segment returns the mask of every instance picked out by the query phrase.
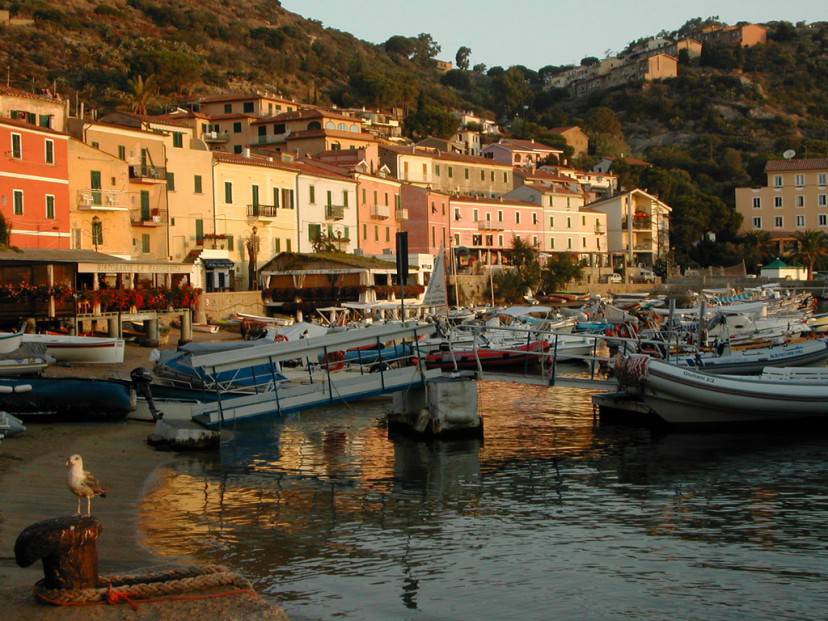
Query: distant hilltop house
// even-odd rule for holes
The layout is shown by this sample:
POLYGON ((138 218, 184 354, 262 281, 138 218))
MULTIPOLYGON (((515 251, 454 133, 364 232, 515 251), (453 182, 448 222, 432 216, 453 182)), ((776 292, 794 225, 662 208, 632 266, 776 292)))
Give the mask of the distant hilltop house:
POLYGON ((35 24, 34 19, 19 17, 11 17, 9 10, 0 10, 0 26, 27 26, 35 24))
POLYGON ((587 154, 589 143, 588 135, 578 126, 568 126, 564 127, 556 127, 549 130, 555 134, 561 135, 569 146, 573 148, 573 157, 587 154))
POLYGON ((435 60, 435 65, 437 70, 443 73, 453 70, 453 64, 451 61, 441 60, 437 59, 439 60, 435 60))
POLYGON ((499 162, 519 167, 534 167, 544 162, 548 157, 553 155, 559 157, 563 154, 562 150, 531 140, 523 140, 507 138, 503 138, 496 143, 487 145, 483 150, 483 157, 499 162))
POLYGON ((699 32, 694 35, 704 43, 719 45, 738 45, 742 47, 749 47, 767 43, 767 28, 760 24, 741 24, 732 26, 722 25, 710 25, 705 27, 699 32))
POLYGON ((469 126, 479 126, 481 134, 499 135, 502 133, 496 121, 481 117, 469 111, 454 110, 453 115, 458 118, 461 127, 466 128, 469 126))

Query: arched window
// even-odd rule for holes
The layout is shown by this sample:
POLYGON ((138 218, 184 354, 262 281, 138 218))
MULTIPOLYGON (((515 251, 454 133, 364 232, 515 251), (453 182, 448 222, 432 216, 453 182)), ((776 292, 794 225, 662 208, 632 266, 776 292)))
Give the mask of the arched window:
POLYGON ((352 124, 350 127, 350 131, 355 133, 359 133, 359 126, 355 124, 352 124))
POLYGON ((325 126, 327 130, 328 129, 336 129, 336 124, 332 121, 328 121, 325 126))
POLYGON ((312 121, 308 124, 307 129, 310 130, 320 130, 321 128, 321 123, 318 121, 312 121))
POLYGON ((338 124, 338 129, 342 131, 347 131, 347 124, 343 122, 342 122, 338 124))
POLYGON ((515 162, 519 162, 521 161, 521 157, 520 154, 515 154, 514 158, 515 162))

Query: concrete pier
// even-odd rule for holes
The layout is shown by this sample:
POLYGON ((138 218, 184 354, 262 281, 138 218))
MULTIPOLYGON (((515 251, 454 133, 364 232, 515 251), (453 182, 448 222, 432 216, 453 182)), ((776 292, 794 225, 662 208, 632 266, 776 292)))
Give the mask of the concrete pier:
POLYGON ((388 416, 389 431, 428 437, 455 438, 482 437, 483 429, 482 420, 478 413, 478 399, 477 384, 473 376, 463 375, 456 377, 442 377, 429 380, 424 387, 416 387, 402 393, 394 393, 392 411, 388 416))
POLYGON ((182 313, 181 322, 180 338, 178 344, 183 345, 191 342, 193 338, 192 321, 192 310, 186 309, 182 313))
POLYGON ((143 322, 145 333, 145 340, 143 344, 148 347, 158 347, 160 340, 160 330, 158 317, 153 319, 148 319, 143 322))

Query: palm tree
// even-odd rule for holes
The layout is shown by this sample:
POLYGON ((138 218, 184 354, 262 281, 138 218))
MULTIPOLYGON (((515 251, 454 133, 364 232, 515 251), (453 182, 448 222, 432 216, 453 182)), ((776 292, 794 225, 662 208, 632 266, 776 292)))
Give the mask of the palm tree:
POLYGON ((828 253, 828 237, 824 232, 811 230, 794 233, 794 238, 797 244, 797 250, 793 257, 802 261, 808 267, 808 280, 812 280, 814 267, 817 261, 828 253))
POLYGON ((755 266, 761 264, 765 264, 772 260, 777 254, 777 245, 768 231, 753 231, 746 234, 742 241, 742 253, 746 266, 751 269, 755 266))
POLYGON ((131 111, 146 116, 148 107, 153 101, 157 95, 159 90, 156 75, 151 75, 145 80, 142 75, 137 75, 136 78, 129 80, 130 92, 126 93, 130 104, 131 111))

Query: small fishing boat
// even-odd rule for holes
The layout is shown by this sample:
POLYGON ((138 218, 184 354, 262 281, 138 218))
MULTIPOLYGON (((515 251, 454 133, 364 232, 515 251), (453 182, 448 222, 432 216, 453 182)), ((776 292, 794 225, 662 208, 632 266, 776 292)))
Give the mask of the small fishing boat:
POLYGON ((0 359, 0 376, 5 377, 13 377, 22 376, 39 375, 48 367, 48 362, 44 357, 35 357, 9 358, 0 359))
POLYGON ((426 367, 430 369, 435 368, 446 370, 463 369, 475 371, 478 367, 478 358, 483 369, 495 369, 530 364, 536 364, 540 358, 539 354, 548 352, 550 347, 549 341, 539 340, 527 344, 490 347, 480 347, 476 349, 465 347, 461 349, 450 349, 446 346, 437 351, 428 354, 425 358, 426 367))
POLYGON ((680 367, 637 354, 616 362, 614 371, 619 383, 626 393, 639 396, 652 411, 665 421, 672 424, 707 424, 791 421, 801 419, 828 419, 828 385, 823 381, 784 379, 772 379, 768 376, 752 377, 713 375, 680 367))
POLYGON ((59 362, 72 362, 106 364, 119 364, 124 362, 124 340, 119 338, 74 336, 58 334, 23 334, 23 343, 45 344, 47 348, 45 352, 59 362))
POLYGON ((681 368, 695 369, 714 374, 748 375, 761 373, 765 367, 794 367, 818 364, 828 360, 828 340, 813 340, 799 343, 791 343, 769 347, 740 350, 721 355, 706 353, 699 355, 670 358, 669 362, 681 368))
POLYGON ((0 354, 7 354, 16 351, 20 346, 22 342, 23 332, 16 332, 14 333, 0 333, 0 354))
POLYGON ((117 381, 81 378, 0 378, 0 408, 24 420, 94 420, 123 419, 135 406, 135 393, 131 388, 117 381))

